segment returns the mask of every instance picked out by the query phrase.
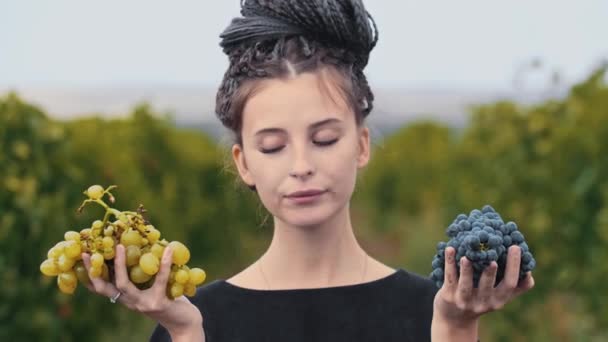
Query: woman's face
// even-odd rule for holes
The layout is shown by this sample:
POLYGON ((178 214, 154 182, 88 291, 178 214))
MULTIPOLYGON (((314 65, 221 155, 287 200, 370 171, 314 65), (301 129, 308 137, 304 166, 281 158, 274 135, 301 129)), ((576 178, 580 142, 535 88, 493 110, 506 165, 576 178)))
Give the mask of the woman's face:
POLYGON ((255 185, 262 203, 274 216, 291 225, 298 226, 309 226, 318 224, 330 218, 347 204, 354 190, 358 168, 365 166, 369 159, 369 130, 365 127, 357 128, 354 114, 333 87, 320 87, 318 73, 303 73, 288 79, 265 79, 256 92, 248 99, 243 111, 242 134, 243 147, 235 143, 231 151, 240 175, 247 185, 255 185), (307 190, 322 191, 318 196, 304 198, 289 197, 294 193, 307 190))

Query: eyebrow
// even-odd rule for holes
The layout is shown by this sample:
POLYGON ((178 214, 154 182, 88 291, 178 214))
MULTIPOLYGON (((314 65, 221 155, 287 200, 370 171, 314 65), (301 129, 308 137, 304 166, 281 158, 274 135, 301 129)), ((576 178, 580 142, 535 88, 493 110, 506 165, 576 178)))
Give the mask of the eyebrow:
MULTIPOLYGON (((309 130, 312 130, 321 126, 332 123, 340 123, 343 121, 342 120, 335 118, 329 118, 314 123, 309 126, 309 130)), ((266 128, 256 131, 255 136, 261 135, 267 133, 282 133, 286 131, 282 128, 271 127, 267 128, 266 128)))

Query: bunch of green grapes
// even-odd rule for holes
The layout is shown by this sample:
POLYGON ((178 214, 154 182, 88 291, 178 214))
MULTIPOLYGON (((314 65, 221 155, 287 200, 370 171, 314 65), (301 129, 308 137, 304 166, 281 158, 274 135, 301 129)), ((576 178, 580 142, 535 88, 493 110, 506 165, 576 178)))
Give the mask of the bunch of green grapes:
POLYGON ((185 245, 177 241, 169 242, 161 237, 161 233, 142 216, 146 211, 141 204, 136 211, 120 211, 107 205, 103 200, 104 195, 108 195, 110 202, 114 203, 115 199, 111 192, 116 186, 111 186, 106 189, 99 185, 93 185, 84 192, 88 197, 77 210, 81 212, 87 203, 97 203, 106 209, 103 219, 94 221, 91 226, 80 231, 69 231, 64 234, 64 240, 59 242, 48 251, 46 260, 41 263, 40 270, 45 276, 57 276, 57 285, 60 291, 67 294, 73 294, 79 282, 90 283, 90 279, 100 277, 107 281, 114 281, 114 260, 117 243, 125 246, 126 262, 129 278, 139 289, 145 289, 151 286, 160 267, 160 261, 165 248, 170 248, 173 252, 170 276, 167 286, 167 296, 172 299, 184 295, 192 297, 196 292, 196 287, 204 282, 207 273, 200 268, 190 268, 186 265, 190 258, 190 251, 185 245), (91 266, 88 273, 81 258, 82 253, 89 253, 91 266))

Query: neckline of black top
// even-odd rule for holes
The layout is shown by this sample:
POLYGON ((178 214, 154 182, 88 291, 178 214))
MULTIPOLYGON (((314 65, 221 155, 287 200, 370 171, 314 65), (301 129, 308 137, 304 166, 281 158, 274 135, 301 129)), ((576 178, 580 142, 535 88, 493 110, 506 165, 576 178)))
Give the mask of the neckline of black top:
POLYGON ((401 268, 397 268, 394 272, 384 277, 374 280, 366 282, 355 284, 334 286, 317 288, 307 288, 285 289, 259 289, 245 288, 231 283, 223 279, 218 279, 217 281, 221 287, 222 286, 232 291, 243 294, 279 294, 310 293, 329 292, 345 290, 354 290, 372 288, 381 286, 394 280, 400 275, 405 274, 405 270, 401 268))

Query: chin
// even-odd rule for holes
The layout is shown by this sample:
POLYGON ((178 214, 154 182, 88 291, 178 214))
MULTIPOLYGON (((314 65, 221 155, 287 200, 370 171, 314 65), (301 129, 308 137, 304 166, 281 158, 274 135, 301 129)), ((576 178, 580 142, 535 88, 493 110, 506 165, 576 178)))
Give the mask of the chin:
POLYGON ((320 225, 329 220, 337 213, 338 209, 332 206, 324 205, 325 206, 290 208, 284 211, 282 217, 283 221, 293 226, 304 227, 314 227, 320 225))
POLYGON ((286 221, 290 226, 304 228, 313 228, 318 226, 322 224, 328 220, 326 220, 321 219, 317 220, 308 218, 309 219, 303 219, 299 220, 295 219, 296 220, 290 220, 286 221))

